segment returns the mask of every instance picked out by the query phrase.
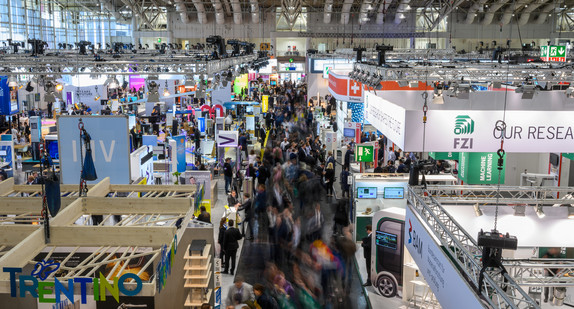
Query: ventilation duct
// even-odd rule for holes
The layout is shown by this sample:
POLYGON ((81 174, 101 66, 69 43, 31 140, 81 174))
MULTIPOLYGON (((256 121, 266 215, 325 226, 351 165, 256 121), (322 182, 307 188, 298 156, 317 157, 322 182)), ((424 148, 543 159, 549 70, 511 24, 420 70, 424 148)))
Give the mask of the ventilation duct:
POLYGON ((363 1, 360 8, 359 21, 360 24, 364 24, 369 20, 368 18, 368 14, 373 8, 373 0, 363 0, 363 1))
MULTIPOLYGON (((238 25, 241 24, 242 24, 242 14, 240 0, 230 0, 233 12, 233 17, 234 23, 238 25)), ((195 0, 198 1, 200 0, 195 0)))
MULTIPOLYGON (((192 0, 192 2, 194 5, 197 11, 198 21, 201 24, 206 24, 207 22, 207 17, 204 5, 203 6, 202 0, 192 0)), ((178 2, 183 4, 183 0, 176 0, 176 3, 179 3, 178 2)))
POLYGON ((341 19, 340 23, 343 24, 348 24, 350 19, 350 11, 352 7, 353 3, 353 0, 344 0, 343 5, 341 11, 341 19))
POLYGON ((483 10, 484 6, 488 0, 480 0, 476 2, 470 7, 468 12, 464 23, 467 24, 472 24, 475 18, 476 13, 483 10))
POLYGON ((542 0, 541 2, 535 1, 537 2, 532 3, 521 12, 518 24, 522 26, 526 24, 527 24, 532 12, 545 3, 549 1, 550 0, 542 0))
POLYGON ((184 0, 175 0, 175 4, 176 12, 180 13, 181 19, 183 23, 187 24, 191 23, 191 20, 187 12, 187 8, 183 1, 184 0))
POLYGON ((377 14, 376 21, 377 24, 382 25, 384 22, 384 17, 386 14, 392 2, 392 0, 384 0, 384 1, 380 3, 377 14))
POLYGON ((512 19, 514 13, 519 11, 524 6, 529 4, 532 0, 518 0, 507 7, 500 21, 501 24, 505 25, 509 23, 512 19))
POLYGON ((325 0, 324 13, 324 23, 328 24, 331 22, 333 7, 333 0, 325 0))
POLYGON ((395 16, 395 21, 394 19, 395 24, 400 24, 406 17, 405 13, 407 13, 410 9, 410 5, 409 7, 410 0, 401 0, 399 3, 395 16))
POLYGON ((212 3, 215 10, 215 19, 217 24, 221 25, 225 23, 225 17, 223 8, 222 4, 220 0, 212 0, 212 3))
POLYGON ((511 0, 499 0, 499 1, 492 4, 489 9, 487 13, 486 13, 482 22, 482 25, 486 26, 487 25, 491 24, 494 18, 496 12, 508 2, 511 0))
POLYGON ((554 10, 555 6, 554 4, 548 4, 541 9, 540 13, 535 21, 536 24, 541 24, 545 23, 551 11, 552 12, 554 10))
POLYGON ((257 0, 250 0, 251 15, 252 19, 252 23, 257 24, 260 22, 260 18, 259 5, 257 0))

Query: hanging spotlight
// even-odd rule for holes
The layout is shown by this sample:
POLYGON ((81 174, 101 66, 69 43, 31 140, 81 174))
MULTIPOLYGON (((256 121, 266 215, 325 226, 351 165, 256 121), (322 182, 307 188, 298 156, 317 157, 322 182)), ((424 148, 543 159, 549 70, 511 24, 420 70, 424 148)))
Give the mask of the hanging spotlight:
POLYGON ((63 88, 64 88, 62 84, 58 83, 55 87, 56 91, 60 91, 59 92, 63 90, 63 88))
POLYGON ((166 97, 170 95, 170 93, 168 87, 168 83, 166 79, 165 84, 165 86, 163 94, 166 97))
POLYGON ((472 207, 474 208, 475 216, 478 217, 483 216, 483 213, 478 203, 477 203, 472 207))
POLYGON ((542 206, 535 206, 535 211, 538 217, 541 219, 545 217, 545 214, 542 208, 542 206))
POLYGON ((30 80, 26 85, 25 91, 26 90, 27 92, 31 92, 34 91, 34 86, 33 88, 32 83, 30 80))
POLYGON ((96 96, 95 94, 94 98, 94 101, 96 101, 100 100, 100 96, 98 92, 98 88, 96 84, 95 89, 96 96))

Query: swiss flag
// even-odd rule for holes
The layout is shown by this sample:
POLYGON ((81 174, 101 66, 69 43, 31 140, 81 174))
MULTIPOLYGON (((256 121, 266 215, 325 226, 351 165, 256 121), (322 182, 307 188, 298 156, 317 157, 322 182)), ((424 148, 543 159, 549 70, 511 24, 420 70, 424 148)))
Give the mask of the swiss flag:
POLYGON ((361 83, 354 80, 350 80, 349 83, 349 90, 348 92, 350 97, 362 97, 362 95, 363 87, 361 83))

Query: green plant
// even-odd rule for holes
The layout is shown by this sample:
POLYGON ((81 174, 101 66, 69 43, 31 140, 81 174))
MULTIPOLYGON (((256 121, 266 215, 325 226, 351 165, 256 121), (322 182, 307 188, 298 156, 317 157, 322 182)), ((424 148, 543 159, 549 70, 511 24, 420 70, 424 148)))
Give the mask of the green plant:
POLYGON ((175 180, 174 184, 178 185, 179 183, 179 177, 181 174, 182 173, 175 171, 177 172, 172 173, 173 177, 174 175, 176 179, 175 180))

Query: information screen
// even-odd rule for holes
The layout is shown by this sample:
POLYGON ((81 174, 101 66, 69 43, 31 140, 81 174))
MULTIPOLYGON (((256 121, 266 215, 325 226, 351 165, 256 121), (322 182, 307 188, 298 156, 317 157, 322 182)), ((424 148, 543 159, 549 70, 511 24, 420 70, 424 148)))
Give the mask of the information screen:
POLYGON ((375 199, 377 196, 377 188, 375 187, 358 187, 357 190, 357 198, 371 199, 375 199))
POLYGON ((344 136, 347 137, 355 137, 355 129, 349 128, 344 128, 344 136))
POLYGON ((384 190, 384 198, 387 199, 403 199, 404 197, 404 187, 385 187, 384 190))
POLYGON ((376 245, 378 246, 387 248, 395 250, 397 249, 397 235, 380 231, 376 231, 376 245))

